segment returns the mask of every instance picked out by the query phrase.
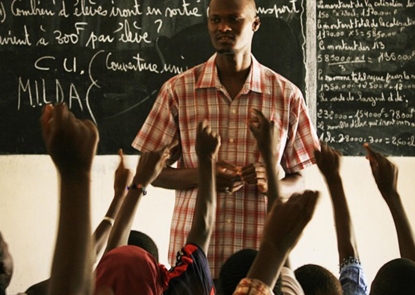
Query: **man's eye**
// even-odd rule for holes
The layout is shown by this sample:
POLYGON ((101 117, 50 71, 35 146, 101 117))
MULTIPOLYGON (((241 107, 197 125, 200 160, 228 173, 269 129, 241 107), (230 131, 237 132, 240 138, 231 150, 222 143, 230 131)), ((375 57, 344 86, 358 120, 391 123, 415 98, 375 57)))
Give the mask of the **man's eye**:
POLYGON ((229 20, 228 21, 231 23, 235 23, 239 21, 241 19, 237 17, 231 17, 227 19, 229 20))
POLYGON ((220 22, 220 18, 215 18, 217 17, 213 18, 210 19, 212 23, 219 23, 220 22))

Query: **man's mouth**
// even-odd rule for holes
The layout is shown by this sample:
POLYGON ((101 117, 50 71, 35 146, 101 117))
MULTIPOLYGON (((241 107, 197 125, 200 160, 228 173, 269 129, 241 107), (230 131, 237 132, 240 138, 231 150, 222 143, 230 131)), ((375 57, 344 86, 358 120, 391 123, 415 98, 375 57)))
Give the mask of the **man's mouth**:
POLYGON ((233 36, 229 35, 219 35, 215 38, 219 41, 232 41, 234 40, 233 36))

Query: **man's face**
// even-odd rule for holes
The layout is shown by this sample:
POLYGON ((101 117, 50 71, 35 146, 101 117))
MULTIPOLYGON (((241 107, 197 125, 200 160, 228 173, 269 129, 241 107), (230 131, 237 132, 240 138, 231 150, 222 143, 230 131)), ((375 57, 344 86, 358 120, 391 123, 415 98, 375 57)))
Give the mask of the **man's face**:
POLYGON ((8 249, 8 245, 7 245, 0 232, 0 290, 4 290, 7 288, 10 283, 13 271, 13 261, 8 249))
POLYGON ((255 6, 252 0, 212 0, 209 6, 209 13, 208 28, 211 40, 214 47, 218 53, 227 54, 235 54, 239 52, 250 53, 252 40, 254 32, 259 28, 259 20, 256 16, 255 6))

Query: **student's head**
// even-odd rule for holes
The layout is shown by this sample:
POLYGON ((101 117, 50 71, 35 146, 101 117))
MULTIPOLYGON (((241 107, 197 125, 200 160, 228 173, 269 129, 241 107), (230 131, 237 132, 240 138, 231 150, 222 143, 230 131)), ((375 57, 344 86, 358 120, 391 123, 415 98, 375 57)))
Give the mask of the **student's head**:
POLYGON ((8 246, 1 233, 0 234, 0 291, 4 291, 9 285, 12 277, 13 271, 13 262, 12 257, 9 251, 8 246))
POLYGON ((105 289, 111 289, 116 294, 137 294, 160 295, 165 291, 168 285, 168 278, 167 269, 163 266, 157 263, 154 257, 145 250, 139 247, 127 245, 115 248, 104 255, 101 259, 96 269, 96 277, 95 284, 96 294, 105 289))
POLYGON ((400 259, 395 259, 388 262, 381 267, 377 273, 372 283, 371 288, 370 295, 380 295, 395 294, 404 295, 415 294, 415 262, 407 259, 399 258, 400 259))
POLYGON ((45 280, 45 281, 40 282, 33 285, 28 288, 25 292, 26 295, 46 295, 48 292, 49 280, 45 280))
POLYGON ((303 289, 305 295, 342 295, 342 289, 339 281, 330 271, 323 267, 318 265, 311 264, 307 264, 302 266, 295 270, 295 274, 296 278, 300 284, 303 289))
POLYGON ((153 239, 146 234, 142 232, 134 230, 131 230, 130 233, 128 240, 128 245, 132 245, 137 246, 142 248, 148 252, 154 257, 157 262, 159 262, 159 257, 158 248, 156 244, 153 239))
MULTIPOLYGON (((222 295, 232 295, 238 284, 243 278, 245 278, 258 252, 257 250, 251 249, 243 249, 236 252, 227 259, 221 268, 219 276, 220 283, 222 290, 222 295)), ((281 288, 279 279, 273 291, 275 295, 282 294, 280 288, 281 288)))
POLYGON ((256 14, 256 6, 254 0, 212 0, 209 5, 208 12, 208 29, 213 46, 219 54, 235 54, 239 52, 247 54, 251 53, 251 45, 254 33, 259 28, 260 24, 259 18, 256 14))

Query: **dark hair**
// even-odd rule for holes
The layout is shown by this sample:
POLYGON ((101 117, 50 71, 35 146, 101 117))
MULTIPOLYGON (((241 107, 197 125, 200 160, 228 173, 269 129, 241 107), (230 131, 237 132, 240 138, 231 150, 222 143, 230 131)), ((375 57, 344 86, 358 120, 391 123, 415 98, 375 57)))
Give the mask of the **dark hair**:
POLYGON ((372 283, 370 295, 384 295, 388 294, 411 295, 415 294, 415 262, 411 260, 403 258, 399 258, 390 261, 386 263, 380 268, 375 277, 372 283))
POLYGON ((28 288, 25 292, 28 295, 47 295, 48 291, 49 281, 49 279, 48 279, 41 282, 35 284, 28 288))
POLYGON ((307 264, 298 268, 294 271, 295 275, 303 290, 305 295, 321 295, 325 294, 330 295, 342 295, 342 289, 339 281, 330 271, 323 267, 318 265, 312 264, 307 264))
MULTIPOLYGON (((258 252, 257 250, 251 249, 243 249, 236 252, 228 258, 222 266, 219 275, 220 284, 222 289, 222 295, 232 295, 241 279, 245 278, 258 252)), ((281 282, 280 277, 275 285, 273 291, 275 295, 282 295, 281 288, 281 282)))
POLYGON ((128 240, 128 245, 132 245, 137 246, 142 248, 148 252, 155 258, 158 263, 159 261, 159 255, 158 248, 156 244, 153 239, 146 234, 142 232, 134 230, 131 230, 130 233, 128 240))

